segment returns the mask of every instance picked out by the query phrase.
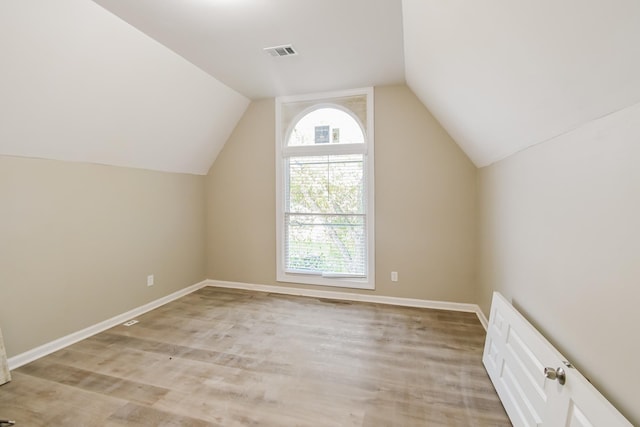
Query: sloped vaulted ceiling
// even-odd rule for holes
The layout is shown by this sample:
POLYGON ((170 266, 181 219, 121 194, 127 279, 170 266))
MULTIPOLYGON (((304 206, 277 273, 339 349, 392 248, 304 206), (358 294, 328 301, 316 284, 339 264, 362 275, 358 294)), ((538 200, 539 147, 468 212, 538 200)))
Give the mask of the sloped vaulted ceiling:
POLYGON ((246 96, 253 99, 405 82, 402 37, 402 0, 128 0, 94 0, 94 1, 246 96), (299 55, 277 58, 265 54, 263 48, 291 44, 299 55))
POLYGON ((403 7, 406 79, 409 86, 439 120, 477 166, 485 166, 532 145, 542 142, 597 118, 640 102, 640 3, 636 0, 525 0, 521 1, 499 0, 474 1, 464 0, 403 0, 403 7))
POLYGON ((93 162, 177 172, 205 174, 248 104, 250 98, 406 82, 478 167, 485 166, 530 146, 540 143, 595 119, 640 102, 640 2, 636 0, 484 0, 162 0, 7 0, 0 2, 0 154, 93 162), (271 58, 261 51, 264 46, 293 43, 301 55, 287 58, 271 58))
POLYGON ((89 0, 59 0, 53 1, 7 0, 0 3, 0 154, 97 163, 183 173, 205 174, 247 106, 249 100, 149 37, 89 0))

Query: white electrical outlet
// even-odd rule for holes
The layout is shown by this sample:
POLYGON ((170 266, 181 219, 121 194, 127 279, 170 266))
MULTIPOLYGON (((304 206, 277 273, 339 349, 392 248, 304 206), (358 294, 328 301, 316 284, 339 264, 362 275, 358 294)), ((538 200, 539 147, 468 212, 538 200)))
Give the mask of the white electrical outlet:
POLYGON ((140 321, 133 319, 135 320, 126 321, 128 322, 123 323, 123 326, 131 326, 139 322, 140 321))
POLYGON ((154 275, 148 275, 147 278, 147 286, 153 286, 154 284, 154 275))
POLYGON ((398 272, 392 271, 391 274, 391 281, 393 282, 397 282, 398 280, 398 272))

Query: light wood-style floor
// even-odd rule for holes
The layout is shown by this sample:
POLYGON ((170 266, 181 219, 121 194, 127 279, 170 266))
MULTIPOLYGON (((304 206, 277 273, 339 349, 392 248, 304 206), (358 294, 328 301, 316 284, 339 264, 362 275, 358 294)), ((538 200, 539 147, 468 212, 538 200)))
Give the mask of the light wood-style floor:
POLYGON ((13 371, 13 381, 0 387, 0 418, 15 419, 18 426, 234 426, 255 425, 278 426, 510 426, 509 422, 481 362, 485 332, 474 314, 298 297, 207 287, 137 318, 141 322, 131 327, 118 326, 13 371))

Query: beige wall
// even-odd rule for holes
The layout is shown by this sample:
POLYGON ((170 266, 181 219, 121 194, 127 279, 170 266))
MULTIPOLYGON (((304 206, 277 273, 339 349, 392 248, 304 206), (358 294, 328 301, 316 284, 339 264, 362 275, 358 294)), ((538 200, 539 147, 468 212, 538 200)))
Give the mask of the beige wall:
MULTIPOLYGON (((476 195, 476 168, 408 88, 404 85, 375 88, 376 285, 375 294, 460 302, 475 303, 476 195), (399 281, 395 284, 390 281, 390 271, 399 271, 399 281)), ((275 233, 275 121, 274 99, 252 102, 212 167, 207 178, 207 274, 210 279, 285 286, 296 286, 276 282, 275 233)))
POLYGON ((0 156, 0 299, 2 306, 0 321, 8 354, 12 356, 104 320, 205 279, 204 240, 205 221, 204 208, 204 177, 98 165, 0 156), (146 287, 147 274, 155 274, 155 286, 146 287))
POLYGON ((500 291, 516 305, 632 422, 640 426, 640 369, 637 361, 640 350, 640 199, 640 142, 640 105, 636 105, 518 154, 480 171, 480 304, 487 314, 492 291, 500 291))

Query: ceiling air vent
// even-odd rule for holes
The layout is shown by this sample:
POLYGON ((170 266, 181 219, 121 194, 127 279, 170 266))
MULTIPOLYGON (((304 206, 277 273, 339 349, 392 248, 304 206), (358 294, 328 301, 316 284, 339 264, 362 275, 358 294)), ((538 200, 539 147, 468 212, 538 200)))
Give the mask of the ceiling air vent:
POLYGON ((279 57, 296 55, 298 54, 290 44, 288 45, 284 45, 264 48, 263 50, 270 55, 274 57, 279 57))

